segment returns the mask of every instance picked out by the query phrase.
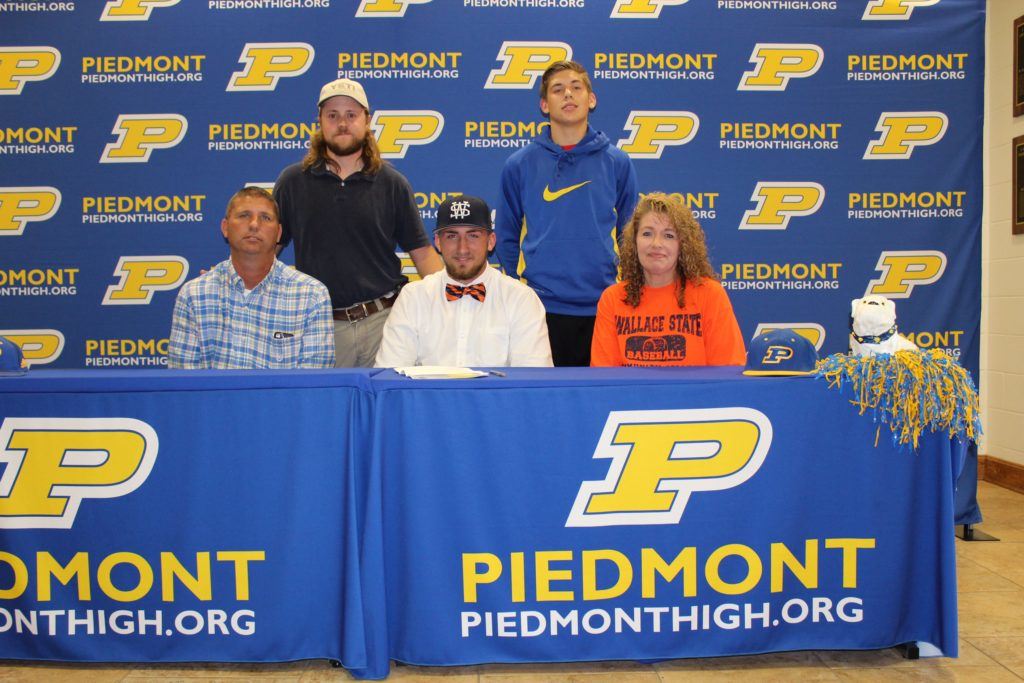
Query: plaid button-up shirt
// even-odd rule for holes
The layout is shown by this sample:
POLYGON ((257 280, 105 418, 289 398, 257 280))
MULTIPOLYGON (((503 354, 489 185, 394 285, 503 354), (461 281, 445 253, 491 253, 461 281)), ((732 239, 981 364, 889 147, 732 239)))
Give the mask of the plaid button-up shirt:
POLYGON ((204 275, 185 284, 179 292, 174 308, 169 345, 169 367, 184 369, 330 368, 335 362, 332 311, 328 291, 320 282, 277 261, 263 281, 247 294, 242 280, 228 258, 204 275))

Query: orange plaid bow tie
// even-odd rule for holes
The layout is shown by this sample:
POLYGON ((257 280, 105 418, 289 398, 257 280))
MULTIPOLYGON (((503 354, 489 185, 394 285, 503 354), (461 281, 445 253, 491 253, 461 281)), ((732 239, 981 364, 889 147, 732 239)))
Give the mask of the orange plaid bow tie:
POLYGON ((455 301, 467 295, 483 303, 486 295, 486 289, 484 283, 480 283, 472 285, 464 286, 453 284, 446 284, 445 294, 447 301, 455 301))

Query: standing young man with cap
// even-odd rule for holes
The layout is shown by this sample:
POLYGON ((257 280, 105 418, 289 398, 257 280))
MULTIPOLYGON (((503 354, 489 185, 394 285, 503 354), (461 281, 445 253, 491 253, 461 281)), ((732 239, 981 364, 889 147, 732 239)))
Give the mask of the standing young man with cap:
POLYGON ((597 302, 605 288, 616 281, 618 233, 629 220, 638 199, 636 172, 629 157, 611 143, 607 136, 589 126, 589 113, 598 103, 585 68, 573 60, 553 63, 541 76, 540 107, 551 125, 527 146, 511 155, 503 168, 497 216, 498 259, 507 274, 522 278, 538 293, 547 311, 547 320, 555 366, 585 366, 590 364, 590 349, 597 302))
POLYGON ((407 282, 395 251, 398 246, 408 252, 420 275, 425 276, 443 267, 427 238, 407 180, 381 158, 370 124, 370 109, 364 89, 358 82, 342 78, 323 85, 318 102, 319 130, 312 136, 308 153, 301 162, 285 168, 275 184, 274 195, 281 209, 282 247, 294 240, 296 268, 323 282, 329 289, 333 310, 337 367, 371 367, 380 344, 382 328, 401 287, 407 282))
POLYGON ((445 200, 438 209, 433 241, 443 258, 445 269, 406 286, 402 291, 385 325, 381 347, 376 360, 377 367, 400 367, 413 365, 498 366, 551 366, 552 362, 543 305, 530 287, 488 266, 487 256, 496 244, 489 209, 482 199, 463 195, 445 200))

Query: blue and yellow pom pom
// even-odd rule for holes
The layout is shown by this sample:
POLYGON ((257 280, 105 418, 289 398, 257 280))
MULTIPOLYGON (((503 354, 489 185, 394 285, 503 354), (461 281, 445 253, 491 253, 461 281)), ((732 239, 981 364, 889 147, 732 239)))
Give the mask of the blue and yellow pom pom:
POLYGON ((981 435, 981 426, 978 393, 968 372, 948 355, 937 349, 924 351, 912 350, 865 356, 834 354, 818 361, 815 375, 827 379, 830 388, 842 389, 848 383, 856 396, 850 402, 859 407, 861 415, 871 409, 874 420, 888 425, 893 434, 894 443, 900 445, 912 444, 916 450, 923 430, 948 433, 951 438, 975 440, 981 435))

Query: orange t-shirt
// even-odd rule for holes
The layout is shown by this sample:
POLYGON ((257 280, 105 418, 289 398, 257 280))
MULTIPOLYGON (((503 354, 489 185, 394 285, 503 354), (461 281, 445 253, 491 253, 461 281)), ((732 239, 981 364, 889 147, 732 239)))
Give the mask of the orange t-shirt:
POLYGON ((746 348, 727 293, 718 281, 704 278, 699 284, 686 283, 685 307, 680 310, 676 298, 676 283, 656 288, 644 286, 639 305, 634 308, 625 303, 625 285, 621 282, 608 287, 603 293, 598 304, 591 353, 591 366, 679 366, 744 365, 746 348))

